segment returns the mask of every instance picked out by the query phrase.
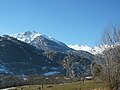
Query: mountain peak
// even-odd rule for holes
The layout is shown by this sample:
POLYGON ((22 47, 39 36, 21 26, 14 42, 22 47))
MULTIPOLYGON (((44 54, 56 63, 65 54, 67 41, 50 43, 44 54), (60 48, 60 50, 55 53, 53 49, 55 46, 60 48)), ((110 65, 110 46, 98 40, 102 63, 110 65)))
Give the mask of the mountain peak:
POLYGON ((74 50, 68 47, 68 46, 61 42, 49 36, 47 36, 38 32, 34 31, 30 32, 32 31, 27 31, 27 32, 15 34, 11 36, 15 38, 16 38, 21 41, 25 42, 34 46, 40 49, 44 50, 48 50, 49 52, 49 50, 58 51, 65 51, 74 50))
POLYGON ((19 33, 12 35, 13 37, 18 39, 19 40, 24 42, 29 43, 33 40, 38 36, 41 36, 42 34, 34 31, 30 32, 32 31, 27 31, 24 33, 19 33))
POLYGON ((35 39, 36 37, 41 36, 49 40, 51 40, 57 43, 62 44, 63 44, 63 43, 55 39, 50 36, 47 36, 38 32, 34 31, 30 32, 32 31, 27 31, 23 33, 19 33, 12 35, 13 37, 18 39, 19 40, 24 42, 29 43, 35 39))

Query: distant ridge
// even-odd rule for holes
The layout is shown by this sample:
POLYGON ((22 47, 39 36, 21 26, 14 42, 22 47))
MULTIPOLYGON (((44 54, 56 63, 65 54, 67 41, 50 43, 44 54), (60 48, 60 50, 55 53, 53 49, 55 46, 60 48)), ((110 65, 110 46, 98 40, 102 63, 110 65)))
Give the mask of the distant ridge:
POLYGON ((73 45, 75 44, 71 44, 67 46, 75 50, 81 50, 86 51, 92 54, 97 55, 95 54, 100 54, 105 50, 104 46, 99 46, 101 47, 97 46, 94 46, 96 47, 92 48, 86 45, 79 45, 77 44, 73 45))

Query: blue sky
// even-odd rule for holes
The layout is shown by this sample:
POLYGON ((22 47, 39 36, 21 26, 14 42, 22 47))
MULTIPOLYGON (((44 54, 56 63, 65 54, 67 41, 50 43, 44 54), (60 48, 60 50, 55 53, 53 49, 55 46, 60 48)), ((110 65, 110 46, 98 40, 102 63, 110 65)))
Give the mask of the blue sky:
POLYGON ((37 31, 43 34, 50 36, 67 44, 78 44, 83 45, 94 46, 97 44, 100 37, 102 33, 106 27, 112 24, 119 24, 120 22, 120 0, 0 0, 0 34, 12 34, 20 32, 31 31, 37 31))

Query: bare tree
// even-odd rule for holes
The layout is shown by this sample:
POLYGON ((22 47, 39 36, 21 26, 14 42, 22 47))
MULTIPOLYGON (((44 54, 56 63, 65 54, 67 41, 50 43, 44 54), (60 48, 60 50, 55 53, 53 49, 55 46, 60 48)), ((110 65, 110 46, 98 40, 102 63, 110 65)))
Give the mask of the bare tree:
POLYGON ((101 44, 100 46, 102 49, 103 47, 105 51, 98 57, 96 58, 96 62, 94 62, 92 66, 93 66, 93 70, 94 76, 96 76, 101 80, 106 82, 107 83, 108 83, 110 89, 117 90, 118 90, 118 87, 120 90, 120 26, 112 26, 110 27, 104 32, 101 40, 101 44))

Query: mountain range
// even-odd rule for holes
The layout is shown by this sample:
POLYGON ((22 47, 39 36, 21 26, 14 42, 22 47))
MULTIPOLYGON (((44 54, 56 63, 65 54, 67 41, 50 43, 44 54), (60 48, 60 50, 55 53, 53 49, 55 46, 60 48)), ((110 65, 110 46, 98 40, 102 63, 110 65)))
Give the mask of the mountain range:
MULTIPOLYGON (((86 52, 88 51, 83 49, 82 48, 78 50, 75 50, 72 46, 72 45, 67 46, 67 45, 51 37, 46 36, 34 31, 32 32, 28 31, 24 33, 20 33, 12 35, 4 35, 0 37, 0 73, 2 74, 21 75, 25 74, 26 75, 37 75, 46 75, 44 76, 50 75, 54 75, 59 74, 66 75, 72 77, 78 77, 81 75, 90 75, 91 73, 91 69, 90 71, 91 65, 91 64, 94 60, 95 55, 92 55, 94 54, 90 52, 86 52)), ((94 52, 95 51, 90 48, 89 50, 94 52)), ((84 46, 84 48, 86 47, 87 49, 87 46, 84 46)))
POLYGON ((79 45, 77 44, 73 45, 75 44, 66 45, 63 43, 49 36, 44 35, 40 33, 34 31, 32 32, 28 31, 24 33, 20 33, 12 35, 12 37, 16 38, 21 41, 28 43, 37 47, 43 50, 51 50, 55 51, 53 50, 57 51, 55 50, 62 52, 60 51, 69 52, 70 48, 75 50, 79 50, 86 51, 90 53, 96 55, 94 54, 99 54, 103 52, 104 50, 105 49, 98 46, 93 47, 93 48, 86 45, 79 45), (49 47, 47 46, 46 46, 48 42, 52 44, 50 45, 49 43, 49 47))

